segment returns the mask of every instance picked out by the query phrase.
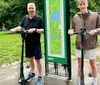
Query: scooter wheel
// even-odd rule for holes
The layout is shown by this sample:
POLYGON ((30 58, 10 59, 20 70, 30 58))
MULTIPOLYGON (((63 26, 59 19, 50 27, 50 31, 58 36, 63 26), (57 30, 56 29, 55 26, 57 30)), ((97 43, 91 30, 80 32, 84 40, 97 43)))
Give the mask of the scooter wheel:
POLYGON ((90 77, 92 77, 92 74, 90 73, 87 75, 90 77))

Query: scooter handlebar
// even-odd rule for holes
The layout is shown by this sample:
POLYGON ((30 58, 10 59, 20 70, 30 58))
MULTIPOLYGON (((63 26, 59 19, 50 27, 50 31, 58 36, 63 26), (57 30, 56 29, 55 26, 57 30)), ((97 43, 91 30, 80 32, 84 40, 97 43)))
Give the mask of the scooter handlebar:
POLYGON ((82 35, 91 34, 88 32, 83 32, 85 33, 78 32, 74 32, 74 34, 78 34, 82 35))
POLYGON ((29 33, 28 30, 16 30, 16 33, 24 33, 28 34, 29 33))

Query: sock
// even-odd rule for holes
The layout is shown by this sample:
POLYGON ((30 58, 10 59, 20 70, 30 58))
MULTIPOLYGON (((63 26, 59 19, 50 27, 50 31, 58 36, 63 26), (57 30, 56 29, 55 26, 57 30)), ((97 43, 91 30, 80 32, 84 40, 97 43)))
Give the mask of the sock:
POLYGON ((35 73, 31 73, 34 75, 35 75, 35 73))
POLYGON ((38 78, 42 78, 42 76, 38 76, 38 78))

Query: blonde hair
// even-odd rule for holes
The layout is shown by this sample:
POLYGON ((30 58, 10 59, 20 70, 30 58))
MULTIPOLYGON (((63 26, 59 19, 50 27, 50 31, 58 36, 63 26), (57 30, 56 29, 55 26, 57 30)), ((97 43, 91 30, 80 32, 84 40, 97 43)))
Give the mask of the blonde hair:
POLYGON ((78 0, 78 4, 79 2, 83 3, 87 3, 88 5, 88 0, 78 0))

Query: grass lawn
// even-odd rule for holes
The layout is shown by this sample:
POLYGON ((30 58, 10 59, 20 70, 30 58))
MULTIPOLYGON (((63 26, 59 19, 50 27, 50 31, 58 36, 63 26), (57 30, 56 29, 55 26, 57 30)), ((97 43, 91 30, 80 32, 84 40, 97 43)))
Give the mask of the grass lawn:
MULTIPOLYGON (((8 31, 9 32, 0 32, 0 64, 9 63, 16 61, 19 61, 21 56, 21 38, 20 34, 13 34, 8 31)), ((44 41, 43 34, 41 39, 42 45, 42 52, 44 55, 44 42, 43 44, 44 41)), ((25 61, 29 60, 25 58, 25 61)))
MULTIPOLYGON (((8 31, 9 32, 0 32, 0 64, 9 63, 17 61, 19 61, 21 56, 21 38, 20 34, 13 34, 8 31)), ((71 55, 75 55, 75 36, 72 36, 71 39, 71 55)), ((41 44, 42 48, 42 54, 44 57, 44 36, 42 33, 41 39, 41 43, 43 44, 41 44)), ((25 58, 24 61, 25 61, 29 60, 25 58)), ((100 38, 99 36, 99 40, 100 42, 100 38)), ((100 56, 98 56, 99 60, 100 58, 99 59, 100 56)), ((98 47, 99 49, 100 47, 100 46, 98 47)))
POLYGON ((14 61, 18 61, 20 59, 21 49, 21 38, 19 34, 12 34, 9 32, 0 32, 0 64, 14 62, 14 61))

